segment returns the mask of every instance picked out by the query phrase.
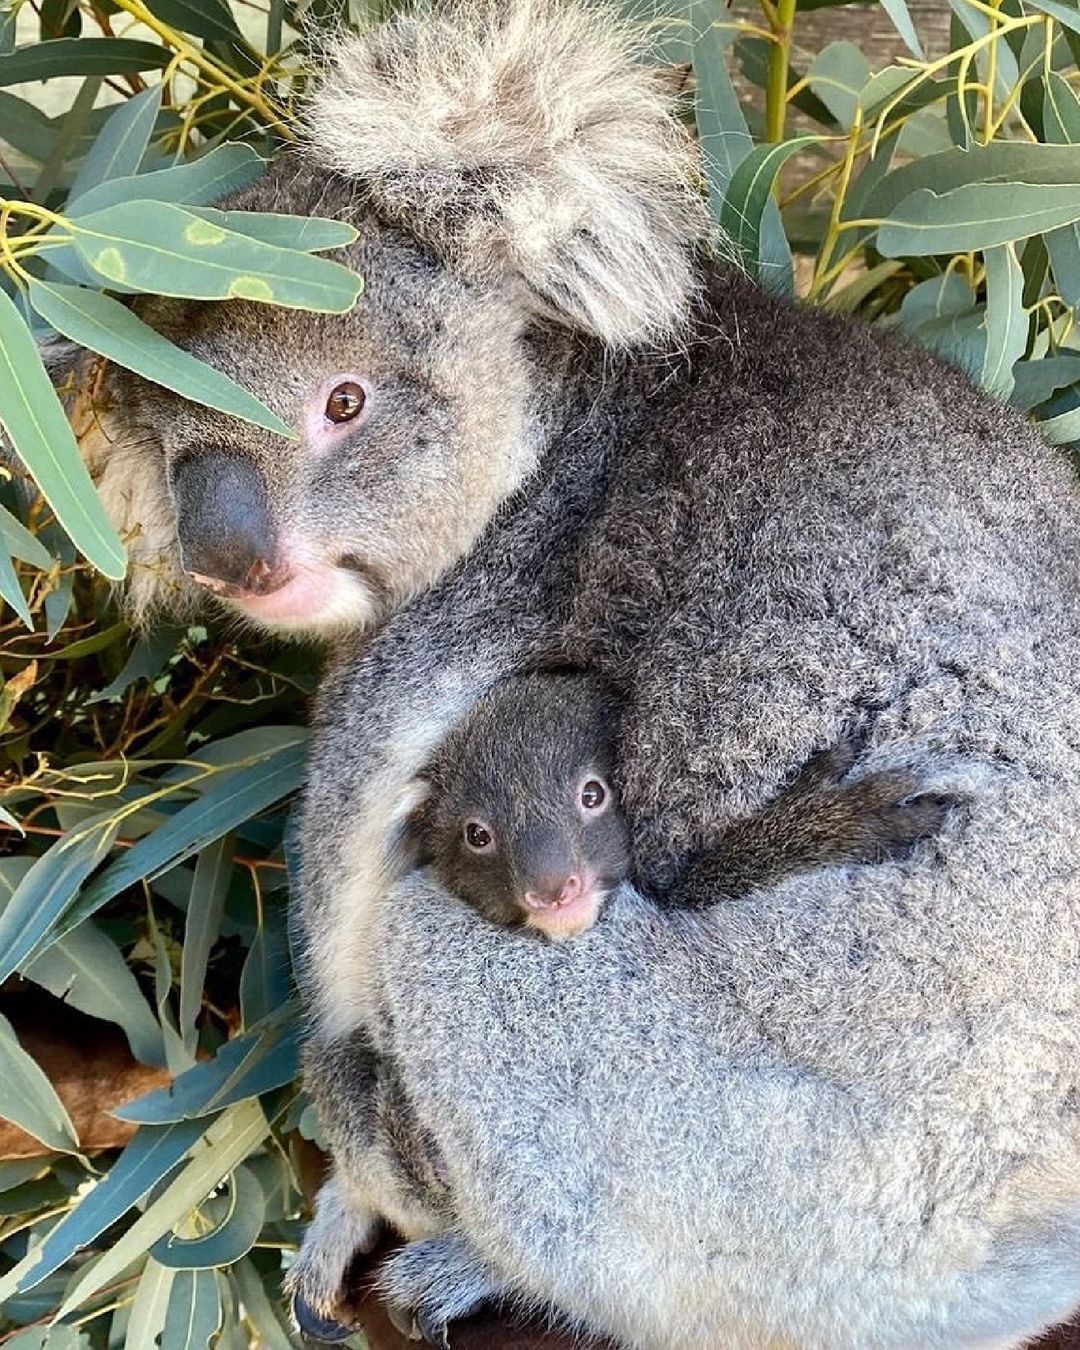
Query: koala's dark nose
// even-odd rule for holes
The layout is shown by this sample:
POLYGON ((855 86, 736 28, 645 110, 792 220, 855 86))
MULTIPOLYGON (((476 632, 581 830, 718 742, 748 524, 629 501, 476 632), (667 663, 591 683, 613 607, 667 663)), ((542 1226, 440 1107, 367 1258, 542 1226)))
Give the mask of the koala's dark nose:
POLYGON ((248 460, 238 455, 217 451, 191 456, 180 464, 172 478, 183 570, 218 594, 266 594, 280 587, 287 579, 277 562, 278 543, 267 500, 267 488, 261 472, 248 460))

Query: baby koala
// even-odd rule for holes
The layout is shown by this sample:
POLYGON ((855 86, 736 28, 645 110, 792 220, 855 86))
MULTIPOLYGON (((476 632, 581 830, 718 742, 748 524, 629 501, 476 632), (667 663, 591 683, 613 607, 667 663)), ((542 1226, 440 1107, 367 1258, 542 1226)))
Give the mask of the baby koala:
MULTIPOLYGON (((444 741, 424 774, 430 791, 409 824, 417 863, 431 866, 444 886, 493 922, 506 926, 527 926, 560 941, 593 927, 609 892, 632 871, 628 831, 616 788, 615 739, 620 709, 616 695, 601 682, 587 675, 536 674, 505 681, 480 700, 444 741)), ((690 861, 662 900, 678 908, 700 908, 740 897, 799 872, 826 865, 876 863, 899 857, 939 830, 958 798, 926 790, 918 773, 905 769, 881 771, 845 781, 857 755, 853 741, 846 741, 812 758, 794 780, 755 814, 732 824, 690 861)))

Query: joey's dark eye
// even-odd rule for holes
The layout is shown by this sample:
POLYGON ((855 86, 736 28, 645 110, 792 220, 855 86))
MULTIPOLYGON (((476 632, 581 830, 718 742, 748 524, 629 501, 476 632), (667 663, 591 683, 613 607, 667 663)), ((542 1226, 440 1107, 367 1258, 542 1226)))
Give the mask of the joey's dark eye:
POLYGON ((470 820, 465 825, 463 833, 466 844, 472 851, 480 853, 489 851, 493 848, 494 842, 492 834, 488 828, 480 822, 475 820, 470 820))
POLYGON ((600 808, 606 800, 607 791, 603 783, 597 779, 589 779, 582 787, 580 794, 580 801, 583 808, 590 811, 594 811, 600 808))
POLYGON ((336 386, 331 392, 326 402, 325 415, 328 421, 337 424, 346 423, 356 418, 363 409, 366 399, 366 393, 361 385, 353 381, 346 381, 336 386))

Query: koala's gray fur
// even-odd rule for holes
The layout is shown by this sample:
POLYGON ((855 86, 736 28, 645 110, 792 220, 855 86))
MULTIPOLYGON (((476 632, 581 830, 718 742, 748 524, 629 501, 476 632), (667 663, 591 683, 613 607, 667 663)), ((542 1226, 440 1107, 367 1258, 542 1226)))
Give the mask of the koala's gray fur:
MULTIPOLYGON (((371 418, 331 456, 302 451, 127 383, 120 410, 137 412, 147 444, 114 462, 113 498, 137 484, 166 522, 176 459, 210 445, 258 465, 300 560, 341 591, 312 627, 368 626, 342 641, 322 691, 304 825, 302 976, 312 992, 308 1078, 336 1152, 335 1211, 356 1221, 315 1223, 292 1278, 310 1305, 331 1312, 371 1211, 395 1212, 398 1177, 372 1196, 354 1140, 371 1076, 353 1053, 361 1031, 392 1069, 445 1176, 446 1202, 397 1221, 433 1246, 404 1249, 395 1299, 456 1311, 491 1283, 638 1348, 1013 1346, 1080 1304, 1080 510, 1071 471, 1022 422, 928 356, 859 326, 770 297, 709 257, 686 189, 686 142, 635 71, 614 22, 550 0, 516 0, 456 29, 453 8, 348 43, 310 118, 316 140, 244 199, 264 209, 327 209, 356 221, 368 295, 353 314, 333 319, 260 311, 250 305, 164 307, 161 321, 295 422, 327 375, 360 370, 377 394, 371 418), (628 700, 618 754, 640 876, 659 892, 727 825, 749 815, 854 720, 870 727, 857 772, 904 769, 971 800, 937 842, 903 863, 823 869, 699 914, 658 908, 624 886, 592 932, 559 948, 492 928, 419 877, 400 883, 389 843, 411 811, 414 776, 447 730, 494 681, 550 659, 553 650, 616 683, 628 700), (422 86, 393 72, 414 69, 429 32, 439 55, 422 86)), ((157 539, 175 569, 175 524, 157 539)))

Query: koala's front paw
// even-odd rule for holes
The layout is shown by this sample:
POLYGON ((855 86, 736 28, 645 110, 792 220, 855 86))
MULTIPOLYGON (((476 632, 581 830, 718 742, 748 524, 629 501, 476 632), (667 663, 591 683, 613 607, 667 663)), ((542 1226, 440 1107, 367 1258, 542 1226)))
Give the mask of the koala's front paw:
POLYGON ((284 1290, 293 1302, 294 1315, 300 1330, 311 1339, 332 1343, 350 1334, 351 1315, 348 1309, 348 1276, 356 1258, 374 1249, 381 1226, 378 1216, 368 1209, 349 1202, 340 1178, 335 1174, 324 1186, 318 1196, 315 1215, 305 1234, 298 1256, 285 1277, 284 1290))
POLYGON ((393 1323, 411 1339, 424 1341, 440 1350, 449 1350, 449 1327, 451 1322, 470 1316, 506 1292, 488 1266, 463 1236, 452 1232, 434 1238, 410 1243, 388 1260, 380 1272, 378 1285, 393 1323))

